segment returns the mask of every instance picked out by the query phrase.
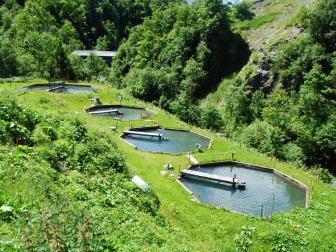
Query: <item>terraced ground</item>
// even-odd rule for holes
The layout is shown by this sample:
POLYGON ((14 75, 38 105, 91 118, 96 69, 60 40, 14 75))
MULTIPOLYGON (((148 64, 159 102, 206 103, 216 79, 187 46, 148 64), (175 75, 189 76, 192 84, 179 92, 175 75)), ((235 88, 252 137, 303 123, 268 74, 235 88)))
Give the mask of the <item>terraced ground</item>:
POLYGON ((300 250, 311 251, 336 251, 335 235, 336 229, 336 191, 332 186, 321 183, 318 178, 301 168, 268 157, 224 138, 219 134, 194 127, 180 121, 174 116, 152 105, 136 100, 123 91, 99 84, 92 84, 100 89, 97 94, 90 95, 84 94, 73 95, 38 92, 19 93, 14 90, 28 83, 5 83, 0 86, 1 94, 14 97, 20 102, 38 111, 47 111, 51 113, 65 113, 84 121, 89 128, 104 133, 106 137, 114 140, 125 155, 127 163, 132 173, 140 176, 146 181, 159 197, 161 204, 160 211, 176 229, 180 230, 187 237, 191 251, 235 251, 250 247, 251 251, 296 251, 300 250), (272 219, 262 219, 230 212, 224 209, 219 209, 194 202, 191 197, 175 180, 180 170, 188 166, 188 160, 184 155, 162 154, 155 154, 136 150, 119 138, 120 133, 129 127, 157 125, 167 127, 189 129, 212 138, 213 142, 211 148, 202 153, 193 153, 200 162, 230 160, 233 152, 235 160, 252 164, 274 167, 309 186, 310 207, 306 209, 297 209, 289 213, 283 213, 275 214, 272 219), (85 113, 84 109, 91 105, 88 99, 98 96, 105 103, 119 103, 120 94, 124 97, 123 104, 147 107, 158 113, 153 119, 144 121, 140 120, 128 122, 115 121, 107 118, 93 117, 85 113), (175 177, 163 177, 160 172, 164 163, 172 163, 175 168, 175 177), (110 126, 117 127, 117 132, 111 131, 110 126))

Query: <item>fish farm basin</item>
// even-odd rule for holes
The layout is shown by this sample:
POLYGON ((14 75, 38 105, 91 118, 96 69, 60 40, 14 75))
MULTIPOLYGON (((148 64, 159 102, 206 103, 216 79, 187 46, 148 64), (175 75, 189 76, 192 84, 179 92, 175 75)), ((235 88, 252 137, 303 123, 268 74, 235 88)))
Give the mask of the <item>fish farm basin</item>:
POLYGON ((226 162, 211 163, 191 166, 186 170, 181 171, 179 181, 187 191, 189 191, 198 202, 206 204, 236 212, 263 217, 269 216, 276 212, 284 212, 289 211, 295 208, 302 208, 306 207, 307 199, 307 186, 274 169, 228 161, 226 162), (247 183, 243 186, 239 186, 241 181, 247 183), (232 182, 236 179, 236 183, 232 182))
POLYGON ((24 87, 19 90, 24 91, 30 91, 28 90, 37 91, 42 91, 56 93, 77 94, 89 94, 93 93, 97 91, 97 89, 89 85, 74 84, 56 83, 44 83, 42 84, 34 84, 27 86, 24 87))
POLYGON ((107 117, 117 120, 126 121, 135 120, 146 119, 152 117, 155 113, 147 109, 138 107, 129 106, 117 105, 96 105, 84 110, 88 113, 94 116, 98 116, 107 117))
POLYGON ((194 151, 200 151, 209 148, 212 139, 193 132, 185 130, 162 128, 158 126, 153 127, 133 128, 129 130, 124 132, 121 137, 129 144, 140 150, 147 151, 163 153, 184 153, 194 151))

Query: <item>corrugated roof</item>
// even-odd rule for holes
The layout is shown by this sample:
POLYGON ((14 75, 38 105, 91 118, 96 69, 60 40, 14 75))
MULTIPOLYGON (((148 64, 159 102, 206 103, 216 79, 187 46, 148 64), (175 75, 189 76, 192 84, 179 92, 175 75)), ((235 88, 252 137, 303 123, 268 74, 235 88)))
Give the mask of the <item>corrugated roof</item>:
POLYGON ((116 53, 115 51, 106 51, 88 50, 76 50, 72 52, 72 54, 78 56, 83 57, 87 57, 91 55, 94 55, 100 57, 113 57, 117 54, 116 53))

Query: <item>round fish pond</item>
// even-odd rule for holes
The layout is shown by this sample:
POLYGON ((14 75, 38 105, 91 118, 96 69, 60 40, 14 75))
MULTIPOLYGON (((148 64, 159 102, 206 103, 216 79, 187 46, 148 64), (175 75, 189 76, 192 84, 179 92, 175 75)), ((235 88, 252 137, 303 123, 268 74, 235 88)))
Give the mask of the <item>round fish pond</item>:
POLYGON ((213 163, 196 166, 191 166, 189 169, 181 171, 180 181, 183 185, 199 202, 230 210, 230 211, 264 217, 269 216, 275 212, 280 212, 289 211, 295 208, 302 208, 306 206, 306 201, 307 187, 299 182, 273 169, 238 163, 236 162, 222 162, 220 163, 213 163), (245 186, 242 181, 246 182, 245 186))
POLYGON ((118 105, 97 105, 86 109, 85 111, 90 114, 96 116, 108 117, 117 120, 125 121, 134 120, 146 119, 151 117, 155 114, 154 113, 144 108, 128 106, 118 105))
POLYGON ((97 89, 89 85, 72 84, 58 83, 45 83, 43 84, 35 84, 23 87, 19 90, 26 91, 32 90, 35 91, 42 91, 56 93, 77 94, 89 94, 93 93, 97 91, 97 89))
POLYGON ((202 151, 200 150, 204 149, 209 148, 211 139, 193 132, 185 130, 170 129, 158 127, 145 127, 143 128, 133 128, 127 131, 125 131, 121 137, 128 143, 136 148, 140 150, 155 152, 166 153, 184 153, 196 150, 202 151))

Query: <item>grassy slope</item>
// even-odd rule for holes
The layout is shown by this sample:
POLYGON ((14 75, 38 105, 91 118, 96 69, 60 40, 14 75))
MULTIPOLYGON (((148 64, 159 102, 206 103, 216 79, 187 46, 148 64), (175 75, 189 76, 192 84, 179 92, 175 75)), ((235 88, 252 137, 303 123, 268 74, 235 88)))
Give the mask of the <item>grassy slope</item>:
MULTIPOLYGON (((321 239, 327 244, 333 242, 336 226, 331 224, 336 220, 336 192, 331 186, 322 184, 315 178, 302 169, 296 168, 288 164, 279 162, 229 141, 211 132, 192 127, 180 121, 174 116, 148 104, 133 99, 124 94, 126 98, 124 104, 144 106, 151 108, 158 113, 151 122, 136 121, 130 122, 119 122, 106 118, 100 118, 92 117, 84 113, 83 109, 90 105, 89 98, 98 95, 104 103, 116 103, 122 91, 99 85, 102 89, 96 95, 77 95, 53 94, 38 92, 31 92, 18 96, 14 89, 27 84, 19 83, 1 85, 2 95, 16 95, 18 100, 37 110, 46 110, 50 112, 60 112, 69 113, 85 121, 88 127, 104 132, 118 143, 120 149, 125 153, 127 162, 133 172, 139 175, 150 184, 159 197, 162 205, 160 211, 171 222, 174 227, 183 231, 189 238, 194 250, 203 251, 229 251, 233 250, 235 234, 240 233, 240 228, 244 225, 256 227, 257 231, 253 247, 255 251, 270 251, 270 244, 262 238, 278 230, 294 231, 298 227, 305 227, 309 231, 310 249, 319 248, 321 239), (121 131, 131 126, 153 125, 158 123, 164 127, 188 128, 213 138, 213 144, 211 148, 203 153, 194 154, 200 162, 227 160, 231 158, 231 152, 235 153, 235 158, 239 161, 273 167, 295 178, 308 185, 314 185, 314 189, 311 195, 313 201, 329 207, 329 211, 321 216, 316 208, 306 209, 299 209, 290 214, 277 214, 272 224, 268 220, 232 213, 225 210, 199 204, 192 201, 190 196, 173 178, 160 176, 160 171, 165 163, 171 163, 176 167, 185 168, 188 164, 187 158, 183 155, 154 154, 135 150, 119 138, 121 131), (118 125, 118 133, 113 133, 108 127, 118 125), (317 228, 316 221, 322 221, 317 228), (289 224, 284 219, 292 219, 289 224)), ((178 175, 178 168, 174 173, 178 175)))
MULTIPOLYGON (((298 30, 290 26, 289 23, 290 19, 296 14, 302 4, 310 5, 314 0, 265 0, 259 3, 255 1, 251 6, 251 10, 256 16, 252 19, 234 23, 233 28, 235 31, 241 33, 253 50, 268 50, 272 44, 287 38, 293 37, 297 34, 298 30)), ((201 105, 204 106, 212 105, 218 108, 222 108, 224 103, 223 99, 225 92, 229 89, 232 84, 232 77, 228 77, 221 82, 218 87, 217 90, 211 93, 201 101, 201 105)))

